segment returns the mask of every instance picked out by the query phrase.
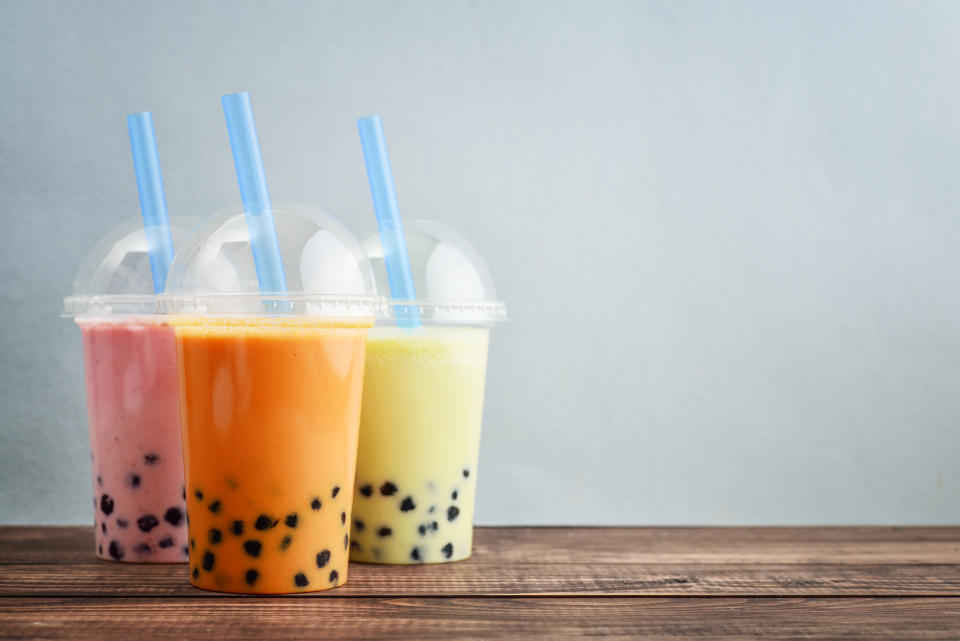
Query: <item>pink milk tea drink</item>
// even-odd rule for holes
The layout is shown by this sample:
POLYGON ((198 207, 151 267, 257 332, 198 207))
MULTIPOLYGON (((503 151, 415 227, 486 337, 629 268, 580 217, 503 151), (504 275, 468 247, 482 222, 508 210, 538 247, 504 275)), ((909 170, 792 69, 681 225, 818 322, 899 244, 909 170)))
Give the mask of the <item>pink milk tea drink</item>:
MULTIPOLYGON (((65 315, 72 316, 80 328, 82 338, 91 454, 96 555, 103 559, 126 562, 157 563, 186 563, 188 556, 183 465, 182 459, 176 346, 174 331, 156 311, 147 241, 141 220, 132 220, 107 235, 89 255, 75 281, 73 294, 65 299, 65 315)), ((174 219, 172 231, 175 241, 187 233, 192 221, 174 219)))

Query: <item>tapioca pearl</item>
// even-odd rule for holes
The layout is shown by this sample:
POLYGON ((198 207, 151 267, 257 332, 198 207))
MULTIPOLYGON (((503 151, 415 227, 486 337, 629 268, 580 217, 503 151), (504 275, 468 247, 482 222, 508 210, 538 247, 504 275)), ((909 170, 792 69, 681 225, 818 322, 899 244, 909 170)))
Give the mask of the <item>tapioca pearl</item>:
POLYGON ((380 487, 380 491, 381 495, 386 496, 391 496, 397 493, 397 487, 393 482, 387 481, 380 487))
POLYGON ((186 500, 186 497, 185 486, 182 486, 182 496, 183 500, 186 500))
POLYGON ((451 495, 451 499, 453 500, 457 500, 458 496, 458 491, 456 490, 454 490, 451 495))
POLYGON ((400 509, 402 512, 406 512, 414 510, 416 506, 411 496, 406 496, 403 500, 400 505, 400 509))
POLYGON ((372 496, 373 490, 372 485, 364 485, 359 488, 360 495, 368 498, 372 496))
POLYGON ((309 581, 307 577, 304 573, 300 572, 294 576, 294 582, 297 587, 305 587, 309 585, 309 581))
POLYGON ((244 522, 241 520, 234 520, 231 525, 231 530, 234 535, 239 536, 243 535, 244 529, 244 522))
POLYGON ((261 552, 262 548, 261 542, 254 540, 246 540, 243 545, 245 552, 250 556, 254 558, 258 558, 261 552))
POLYGON ((190 548, 194 550, 196 549, 195 542, 195 541, 192 537, 189 541, 190 548))
POLYGON ((340 487, 338 486, 334 486, 332 490, 332 498, 336 498, 339 493, 340 489, 340 487))
POLYGON ((126 529, 129 525, 128 521, 124 519, 118 518, 116 522, 117 527, 121 529, 126 529))
POLYGON ((338 571, 336 570, 331 570, 330 574, 329 575, 329 582, 332 583, 336 583, 339 577, 338 571))
POLYGON ((183 511, 178 507, 170 507, 165 512, 163 517, 166 522, 175 527, 179 526, 183 519, 183 511))
POLYGON ((144 455, 144 459, 146 464, 150 465, 154 465, 159 462, 160 458, 156 453, 151 452, 144 455))
POLYGON ((259 576, 259 572, 255 569, 249 569, 245 574, 245 580, 248 585, 253 585, 257 580, 259 576))
POLYGON ((214 566, 215 562, 215 555, 210 551, 208 550, 204 552, 201 565, 203 569, 208 572, 212 570, 214 566))
POLYGON ((109 516, 114 510, 114 500, 107 494, 102 494, 100 501, 100 509, 104 514, 109 516))
POLYGON ((182 551, 183 555, 188 557, 189 555, 189 550, 187 546, 183 546, 182 551))
POLYGON ((138 489, 140 485, 141 481, 139 474, 133 473, 128 473, 126 480, 128 486, 134 489, 138 489))
POLYGON ((281 551, 285 550, 289 547, 292 542, 292 536, 286 534, 282 539, 280 543, 279 548, 281 551))
POLYGON ((354 528, 359 532, 364 530, 365 526, 364 522, 361 520, 354 520, 354 528))
POLYGON ((268 530, 274 528, 278 523, 277 519, 267 515, 261 514, 256 520, 254 525, 257 530, 262 531, 268 530))
POLYGON ((134 552, 139 555, 144 555, 153 552, 151 547, 148 543, 142 542, 137 544, 134 548, 134 552))
POLYGON ((331 557, 331 553, 329 549, 325 549, 316 555, 316 564, 318 568, 324 568, 329 562, 331 557))
POLYGON ((121 544, 114 540, 110 542, 108 550, 110 557, 117 560, 121 560, 124 556, 124 549, 121 544))
POLYGON ((433 531, 437 531, 439 527, 439 525, 437 521, 432 521, 431 524, 431 528, 433 531))
POLYGON ((418 528, 418 532, 420 536, 425 536, 428 530, 428 526, 424 524, 420 524, 418 528))
POLYGON ((291 513, 285 517, 285 523, 287 527, 292 528, 296 528, 298 523, 298 517, 297 513, 291 513))
POLYGON ((447 510, 447 517, 448 521, 453 522, 458 516, 460 512, 459 508, 456 506, 449 506, 447 510))
POLYGON ((215 528, 211 528, 208 533, 208 539, 211 544, 219 544, 222 540, 223 536, 221 530, 215 528))
POLYGON ((414 547, 411 551, 410 557, 414 561, 419 562, 423 561, 420 550, 419 548, 414 547))
POLYGON ((149 532, 157 526, 159 525, 159 521, 153 514, 146 514, 137 519, 138 528, 143 532, 149 532))
POLYGON ((470 473, 469 469, 465 468, 462 471, 463 478, 469 478, 470 474, 470 473))
POLYGON ((341 524, 344 525, 345 525, 346 521, 346 515, 345 511, 343 512, 341 512, 341 524))
POLYGON ((445 558, 450 559, 453 554, 453 543, 448 543, 442 547, 441 551, 445 558))
POLYGON ((158 546, 161 548, 167 548, 171 547, 175 544, 173 539, 170 537, 165 537, 158 542, 158 546))
POLYGON ((208 509, 215 514, 220 512, 222 505, 218 499, 208 505, 208 509))
POLYGON ((392 535, 392 528, 385 526, 381 526, 377 531, 377 536, 382 537, 387 537, 392 535))
POLYGON ((359 551, 363 548, 355 541, 351 541, 350 544, 350 549, 359 551))
POLYGON ((344 549, 347 550, 349 546, 349 534, 345 534, 344 537, 344 549))
POLYGON ((204 495, 202 491, 198 489, 199 490, 195 490, 194 495, 197 499, 202 501, 204 499, 204 495))
POLYGON ((105 522, 101 522, 101 530, 104 535, 107 531, 107 528, 105 522))
POLYGON ((192 576, 194 580, 198 579, 199 577, 199 571, 197 567, 194 567, 192 571, 192 576))

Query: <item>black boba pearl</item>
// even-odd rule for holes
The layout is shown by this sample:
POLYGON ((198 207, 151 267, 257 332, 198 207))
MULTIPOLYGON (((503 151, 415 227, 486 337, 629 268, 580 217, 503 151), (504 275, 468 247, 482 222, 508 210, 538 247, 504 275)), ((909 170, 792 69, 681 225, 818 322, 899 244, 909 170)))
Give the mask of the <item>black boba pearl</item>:
POLYGON ((452 557, 453 553, 453 547, 452 543, 446 543, 441 550, 444 556, 444 557, 448 559, 452 557))
POLYGON ((354 528, 358 531, 363 531, 365 526, 364 522, 361 520, 355 520, 354 523, 354 528))
POLYGON ((371 485, 365 485, 361 487, 360 486, 359 491, 362 496, 369 498, 373 493, 373 489, 371 485))
POLYGON ((182 497, 185 501, 186 497, 185 486, 182 486, 182 497))
POLYGON ((101 522, 101 532, 105 534, 107 530, 106 525, 104 522, 101 522))
POLYGON ((124 557, 124 551, 122 546, 116 541, 111 541, 108 548, 109 555, 114 559, 119 560, 124 557))
POLYGON ((296 574, 294 578, 294 583, 299 587, 306 587, 309 583, 309 582, 305 574, 301 572, 296 574))
POLYGON ((315 497, 311 502, 311 508, 315 511, 317 511, 321 509, 322 505, 322 503, 319 498, 315 497))
POLYGON ((147 514, 137 519, 137 524, 139 529, 144 532, 149 532, 159 524, 158 518, 151 514, 147 514))
POLYGON ((187 546, 184 546, 182 550, 184 556, 188 556, 189 554, 189 550, 187 546))
POLYGON ((196 490, 194 494, 197 499, 199 500, 203 500, 204 496, 203 492, 200 490, 196 490))
POLYGON ((344 549, 347 550, 349 546, 349 534, 345 534, 344 537, 344 549))
POLYGON ((139 543, 134 547, 134 552, 138 554, 147 554, 151 552, 151 548, 149 544, 145 543, 139 543))
POLYGON ((164 514, 164 520, 174 527, 179 526, 183 518, 183 513, 181 509, 177 507, 169 507, 164 514))
POLYGON ((239 536, 243 534, 244 528, 244 524, 242 520, 234 520, 231 525, 231 530, 233 534, 239 536))
POLYGON ((116 522, 116 525, 121 529, 126 529, 129 525, 127 520, 118 518, 116 522))
POLYGON ((128 485, 133 488, 139 488, 141 480, 140 476, 135 473, 130 473, 127 478, 128 485))
POLYGON ((437 521, 432 521, 431 524, 431 528, 433 531, 437 531, 439 527, 439 525, 437 521))
POLYGON ((222 506, 220 500, 216 500, 208 505, 208 509, 214 514, 219 513, 222 506))
POLYGON ((340 487, 338 486, 334 486, 334 488, 332 490, 332 497, 335 498, 338 494, 340 490, 340 487))
POLYGON ((192 571, 192 575, 193 579, 197 580, 199 576, 199 572, 198 568, 194 567, 192 571))
POLYGON ((462 472, 462 474, 464 478, 468 478, 470 474, 470 473, 469 469, 465 468, 464 468, 462 472))
POLYGON ((247 540, 243 545, 245 552, 250 556, 255 558, 259 557, 262 548, 262 544, 258 541, 254 540, 247 540))
POLYGON ((418 527, 418 531, 420 535, 421 536, 425 536, 427 532, 427 526, 423 524, 422 524, 418 527))
POLYGON ((419 548, 413 548, 411 552, 411 559, 418 562, 422 561, 422 560, 419 548))
POLYGON ((297 527, 298 520, 298 516, 295 512, 290 514, 285 517, 285 523, 287 527, 293 528, 297 527))
POLYGON ((337 570, 332 570, 329 575, 329 579, 330 583, 336 583, 339 577, 337 570))
POLYGON ((458 516, 460 511, 458 507, 454 506, 449 506, 447 510, 447 519, 451 522, 455 520, 458 516))
POLYGON ((215 557, 213 553, 209 550, 204 553, 202 560, 202 566, 204 570, 209 572, 213 569, 215 561, 215 557))
POLYGON ((326 549, 317 554, 316 559, 316 564, 318 568, 322 568, 326 566, 329 561, 331 557, 331 552, 326 549))
POLYGON ((161 548, 168 548, 173 546, 175 541, 170 537, 165 537, 158 542, 158 546, 161 548))
POLYGON ((292 536, 286 534, 281 541, 280 546, 280 550, 286 550, 292 542, 292 536))
POLYGON ((386 537, 392 535, 392 529, 389 527, 383 526, 385 527, 380 527, 377 531, 377 535, 380 537, 386 537))
POLYGON ((278 524, 277 520, 265 514, 261 514, 257 519, 254 525, 257 530, 263 531, 271 529, 278 524))
POLYGON ((346 521, 346 516, 345 512, 341 512, 341 524, 344 525, 346 521))
POLYGON ((195 541, 192 537, 189 542, 190 548, 194 550, 196 549, 195 542, 195 541))
POLYGON ((259 575, 258 571, 254 569, 251 569, 246 572, 245 577, 245 581, 251 585, 257 581, 259 575))
POLYGON ((211 544, 217 544, 221 542, 222 538, 222 532, 216 528, 211 528, 208 533, 208 539, 211 544))
POLYGON ((147 453, 144 457, 145 462, 149 465, 153 465, 157 463, 160 458, 158 454, 152 453, 147 453))
POLYGON ((351 541, 350 544, 350 548, 353 549, 360 550, 361 546, 355 541, 351 541))
POLYGON ((400 509, 402 512, 406 512, 411 511, 415 509, 415 504, 412 497, 408 496, 401 501, 400 509))
POLYGON ((390 496, 394 495, 397 491, 397 487, 393 482, 387 481, 380 487, 380 491, 381 495, 386 496, 390 496))
POLYGON ((454 490, 451 495, 452 500, 457 500, 458 496, 458 491, 456 490, 454 490))
POLYGON ((114 502, 112 498, 107 494, 102 494, 100 501, 100 509, 105 515, 109 515, 113 512, 114 508, 114 502))
POLYGON ((98 553, 102 555, 103 553, 103 548, 102 544, 99 544, 98 547, 98 553))

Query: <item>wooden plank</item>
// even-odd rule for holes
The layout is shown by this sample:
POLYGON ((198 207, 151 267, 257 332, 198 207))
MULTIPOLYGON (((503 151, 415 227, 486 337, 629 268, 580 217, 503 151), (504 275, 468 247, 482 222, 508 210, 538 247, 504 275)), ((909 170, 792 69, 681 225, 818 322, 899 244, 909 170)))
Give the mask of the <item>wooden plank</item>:
MULTIPOLYGON (((337 590, 313 593, 317 597, 477 596, 560 595, 681 596, 960 596, 960 565, 764 565, 708 564, 614 564, 588 565, 566 564, 485 564, 472 560, 461 563, 425 566, 384 566, 351 564, 348 583, 337 590)), ((56 565, 0 565, 0 596, 45 596, 68 597, 101 596, 155 596, 209 598, 218 594, 191 588, 185 565, 139 565, 94 562, 86 564, 56 565)))
MULTIPOLYGON (((473 560, 484 563, 588 564, 688 564, 692 563, 731 564, 960 564, 960 527, 754 528, 476 528, 473 560)), ((0 527, 0 564, 51 564, 89 563, 93 556, 92 527, 11 527, 0 527)))
POLYGON ((390 639, 514 639, 518 638, 581 639, 589 636, 610 639, 740 639, 760 637, 768 639, 955 639, 960 628, 960 600, 939 598, 885 599, 704 599, 694 598, 637 599, 599 598, 341 599, 282 598, 276 599, 0 599, 0 639, 41 639, 220 638, 261 640, 265 638, 390 639))

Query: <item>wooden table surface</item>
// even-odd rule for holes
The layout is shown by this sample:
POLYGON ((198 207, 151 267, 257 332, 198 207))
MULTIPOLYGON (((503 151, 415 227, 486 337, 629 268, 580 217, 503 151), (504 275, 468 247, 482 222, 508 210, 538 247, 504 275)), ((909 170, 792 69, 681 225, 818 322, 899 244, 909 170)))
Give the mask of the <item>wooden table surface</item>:
POLYGON ((0 638, 65 639, 229 638, 234 639, 312 638, 333 639, 573 638, 732 639, 748 638, 960 639, 960 528, 477 528, 473 558, 454 564, 398 567, 351 564, 348 583, 336 590, 285 597, 241 597, 201 591, 190 587, 185 565, 119 565, 94 559, 92 529, 75 527, 0 527, 0 638))

